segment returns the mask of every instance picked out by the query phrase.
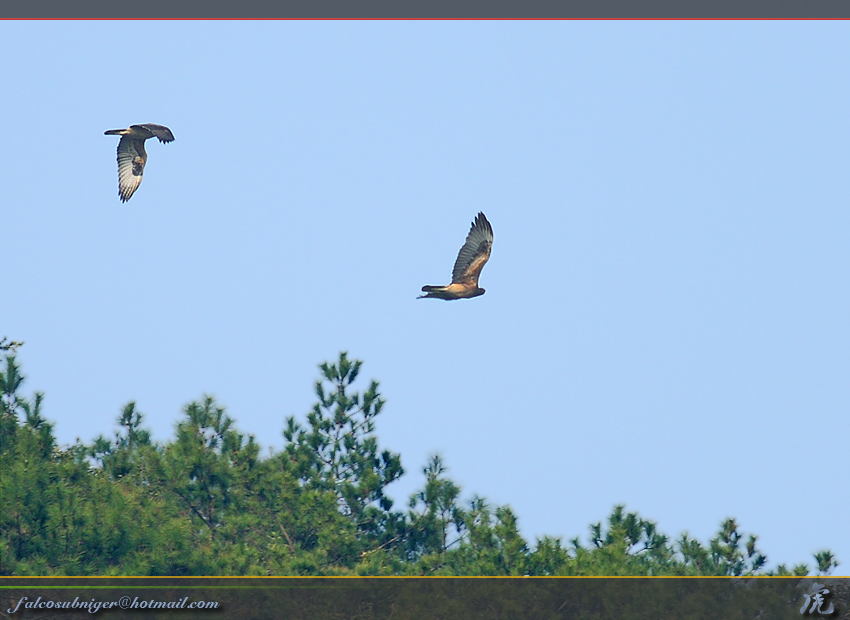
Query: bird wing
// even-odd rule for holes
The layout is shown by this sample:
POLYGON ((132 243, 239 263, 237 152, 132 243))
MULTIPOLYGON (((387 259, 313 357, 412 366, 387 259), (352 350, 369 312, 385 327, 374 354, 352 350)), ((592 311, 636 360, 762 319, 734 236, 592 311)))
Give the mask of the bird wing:
POLYGON ((117 154, 119 185, 119 195, 123 203, 129 200, 141 183, 147 157, 144 147, 144 140, 140 140, 127 136, 122 136, 117 149, 117 154))
POLYGON ((160 142, 165 143, 171 142, 175 139, 171 131, 168 127, 151 123, 146 124, 134 125, 131 128, 141 128, 149 132, 154 136, 158 138, 160 142))
POLYGON ((453 269, 452 278, 452 283, 459 283, 477 285, 480 273, 490 256, 493 239, 493 229, 483 213, 479 212, 475 219, 465 242, 459 253, 453 269))

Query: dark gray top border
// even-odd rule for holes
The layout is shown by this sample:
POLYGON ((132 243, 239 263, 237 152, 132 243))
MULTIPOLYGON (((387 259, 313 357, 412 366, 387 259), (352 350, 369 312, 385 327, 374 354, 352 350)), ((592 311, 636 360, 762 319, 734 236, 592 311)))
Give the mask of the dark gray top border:
POLYGON ((223 0, 185 0, 179 3, 165 0, 150 0, 143 4, 117 3, 113 0, 82 0, 72 3, 65 0, 9 0, 0 6, 0 18, 9 19, 332 19, 404 19, 408 20, 471 19, 671 19, 850 19, 850 0, 641 0, 513 0, 431 0, 427 2, 401 2, 390 0, 295 0, 273 3, 268 0, 242 0, 238 2, 223 0))

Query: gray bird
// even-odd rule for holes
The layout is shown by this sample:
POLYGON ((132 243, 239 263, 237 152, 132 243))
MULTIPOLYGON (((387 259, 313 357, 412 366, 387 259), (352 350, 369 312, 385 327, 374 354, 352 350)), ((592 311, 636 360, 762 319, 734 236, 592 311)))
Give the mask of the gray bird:
POLYGON ((459 253, 454 266, 452 276, 452 283, 446 286, 423 286, 422 291, 427 293, 417 298, 436 298, 446 300, 462 299, 475 297, 485 294, 485 289, 479 287, 478 283, 481 271, 488 260, 491 252, 493 239, 493 229, 483 213, 479 212, 472 225, 466 240, 459 253))
POLYGON ((120 135, 121 139, 117 149, 118 174, 119 182, 119 196, 122 202, 128 201, 141 183, 147 156, 143 143, 148 139, 154 137, 158 138, 161 143, 168 143, 175 139, 170 129, 162 125, 147 123, 149 124, 132 125, 127 129, 118 129, 105 131, 105 135, 120 135))

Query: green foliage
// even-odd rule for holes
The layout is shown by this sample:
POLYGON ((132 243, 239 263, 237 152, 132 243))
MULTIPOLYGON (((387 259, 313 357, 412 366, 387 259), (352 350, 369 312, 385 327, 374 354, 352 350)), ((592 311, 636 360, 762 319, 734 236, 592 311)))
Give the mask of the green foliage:
POLYGON ((730 518, 724 521, 717 536, 711 540, 708 548, 704 548, 700 543, 683 534, 678 543, 686 565, 696 574, 705 575, 729 576, 756 575, 766 562, 766 556, 756 549, 757 536, 750 535, 745 546, 740 545, 744 535, 739 533, 736 521, 730 518))
MULTIPOLYGON (((19 343, 0 341, 5 357, 0 383, 0 575, 705 575, 808 574, 806 564, 765 573, 766 556, 757 549, 757 536, 742 534, 733 518, 725 520, 716 536, 705 545, 683 533, 674 543, 655 524, 617 505, 605 523, 592 524, 586 546, 577 537, 566 547, 558 537, 540 537, 533 548, 520 535, 516 516, 509 506, 492 506, 481 496, 462 502, 460 487, 449 478, 442 459, 435 455, 423 469, 424 486, 410 497, 405 511, 395 511, 386 488, 404 473, 399 455, 379 447, 374 424, 385 403, 374 380, 362 394, 352 389, 363 364, 342 353, 336 362, 321 364, 316 403, 303 424, 290 416, 284 426, 285 449, 264 459, 253 436, 241 434, 222 406, 210 395, 185 407, 173 441, 154 443, 134 402, 127 403, 117 418, 118 429, 111 438, 100 435, 91 444, 57 448, 52 424, 43 417, 43 394, 25 398, 20 391, 25 380, 12 354, 19 343)), ((819 574, 827 574, 839 564, 828 550, 814 555, 819 574)))
POLYGON ((410 511, 408 515, 409 526, 403 557, 404 561, 414 561, 418 558, 429 556, 442 557, 455 544, 460 541, 460 537, 465 530, 464 513, 457 502, 460 494, 460 488, 444 476, 446 470, 440 457, 435 454, 427 467, 423 469, 426 479, 424 489, 411 496, 409 503, 410 511))
POLYGON ((102 436, 98 437, 87 451, 90 456, 97 462, 108 475, 117 480, 132 472, 138 463, 139 455, 144 449, 152 446, 149 432, 141 428, 142 414, 135 409, 135 402, 130 402, 123 410, 118 420, 120 426, 127 432, 123 435, 119 432, 115 432, 115 440, 111 442, 102 436))
POLYGON ((398 479, 404 473, 399 455, 386 450, 379 451, 374 422, 385 402, 380 396, 377 382, 373 381, 363 394, 347 391, 358 376, 362 361, 348 361, 346 353, 342 353, 337 364, 324 363, 319 365, 324 377, 314 385, 319 399, 307 417, 308 428, 303 427, 292 417, 287 418, 283 434, 286 441, 285 452, 293 464, 300 480, 307 488, 332 492, 336 494, 339 512, 354 524, 358 532, 374 543, 383 544, 387 542, 385 535, 397 517, 390 513, 393 502, 384 492, 387 485, 398 479))
POLYGON ((52 434, 53 424, 46 421, 41 415, 41 407, 43 400, 43 394, 36 392, 32 401, 21 396, 18 392, 25 379, 19 372, 20 368, 15 362, 15 357, 6 355, 5 360, 6 370, 0 373, 0 410, 3 420, 0 429, 0 452, 12 447, 18 436, 13 430, 17 425, 18 416, 22 416, 29 431, 38 435, 38 444, 40 452, 44 455, 49 455, 56 444, 52 434), (10 445, 5 444, 10 441, 10 445))
POLYGON ((24 344, 23 342, 9 341, 5 336, 0 339, 0 351, 11 353, 14 353, 18 348, 24 344))
POLYGON ((825 550, 814 555, 818 568, 819 575, 828 575, 832 569, 838 566, 838 562, 834 555, 829 551, 825 550))

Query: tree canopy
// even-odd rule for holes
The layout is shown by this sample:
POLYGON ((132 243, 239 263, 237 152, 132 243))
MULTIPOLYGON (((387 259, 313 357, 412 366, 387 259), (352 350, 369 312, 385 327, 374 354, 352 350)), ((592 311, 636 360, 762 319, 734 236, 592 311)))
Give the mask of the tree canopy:
POLYGON ((153 442, 133 401, 121 410, 116 433, 66 447, 57 446, 52 425, 43 415, 44 395, 23 396, 24 378, 13 354, 20 343, 0 340, 4 358, 0 385, 0 575, 736 575, 829 573, 838 563, 829 550, 815 554, 815 564, 766 569, 767 556, 757 547, 757 536, 742 533, 734 519, 723 521, 716 536, 705 544, 684 534, 675 540, 657 530, 657 525, 617 505, 604 522, 590 524, 588 541, 546 535, 531 544, 520 535, 516 516, 510 506, 493 506, 483 497, 461 500, 461 488, 448 477, 447 467, 436 454, 422 469, 424 485, 398 510, 386 493, 387 486, 405 474, 400 455, 380 446, 375 423, 385 404, 375 380, 361 393, 354 389, 363 363, 342 353, 337 361, 319 365, 321 374, 315 385, 317 402, 302 422, 291 416, 284 425, 285 450, 262 459, 254 437, 238 431, 234 421, 211 395, 186 405, 172 441, 153 442))

